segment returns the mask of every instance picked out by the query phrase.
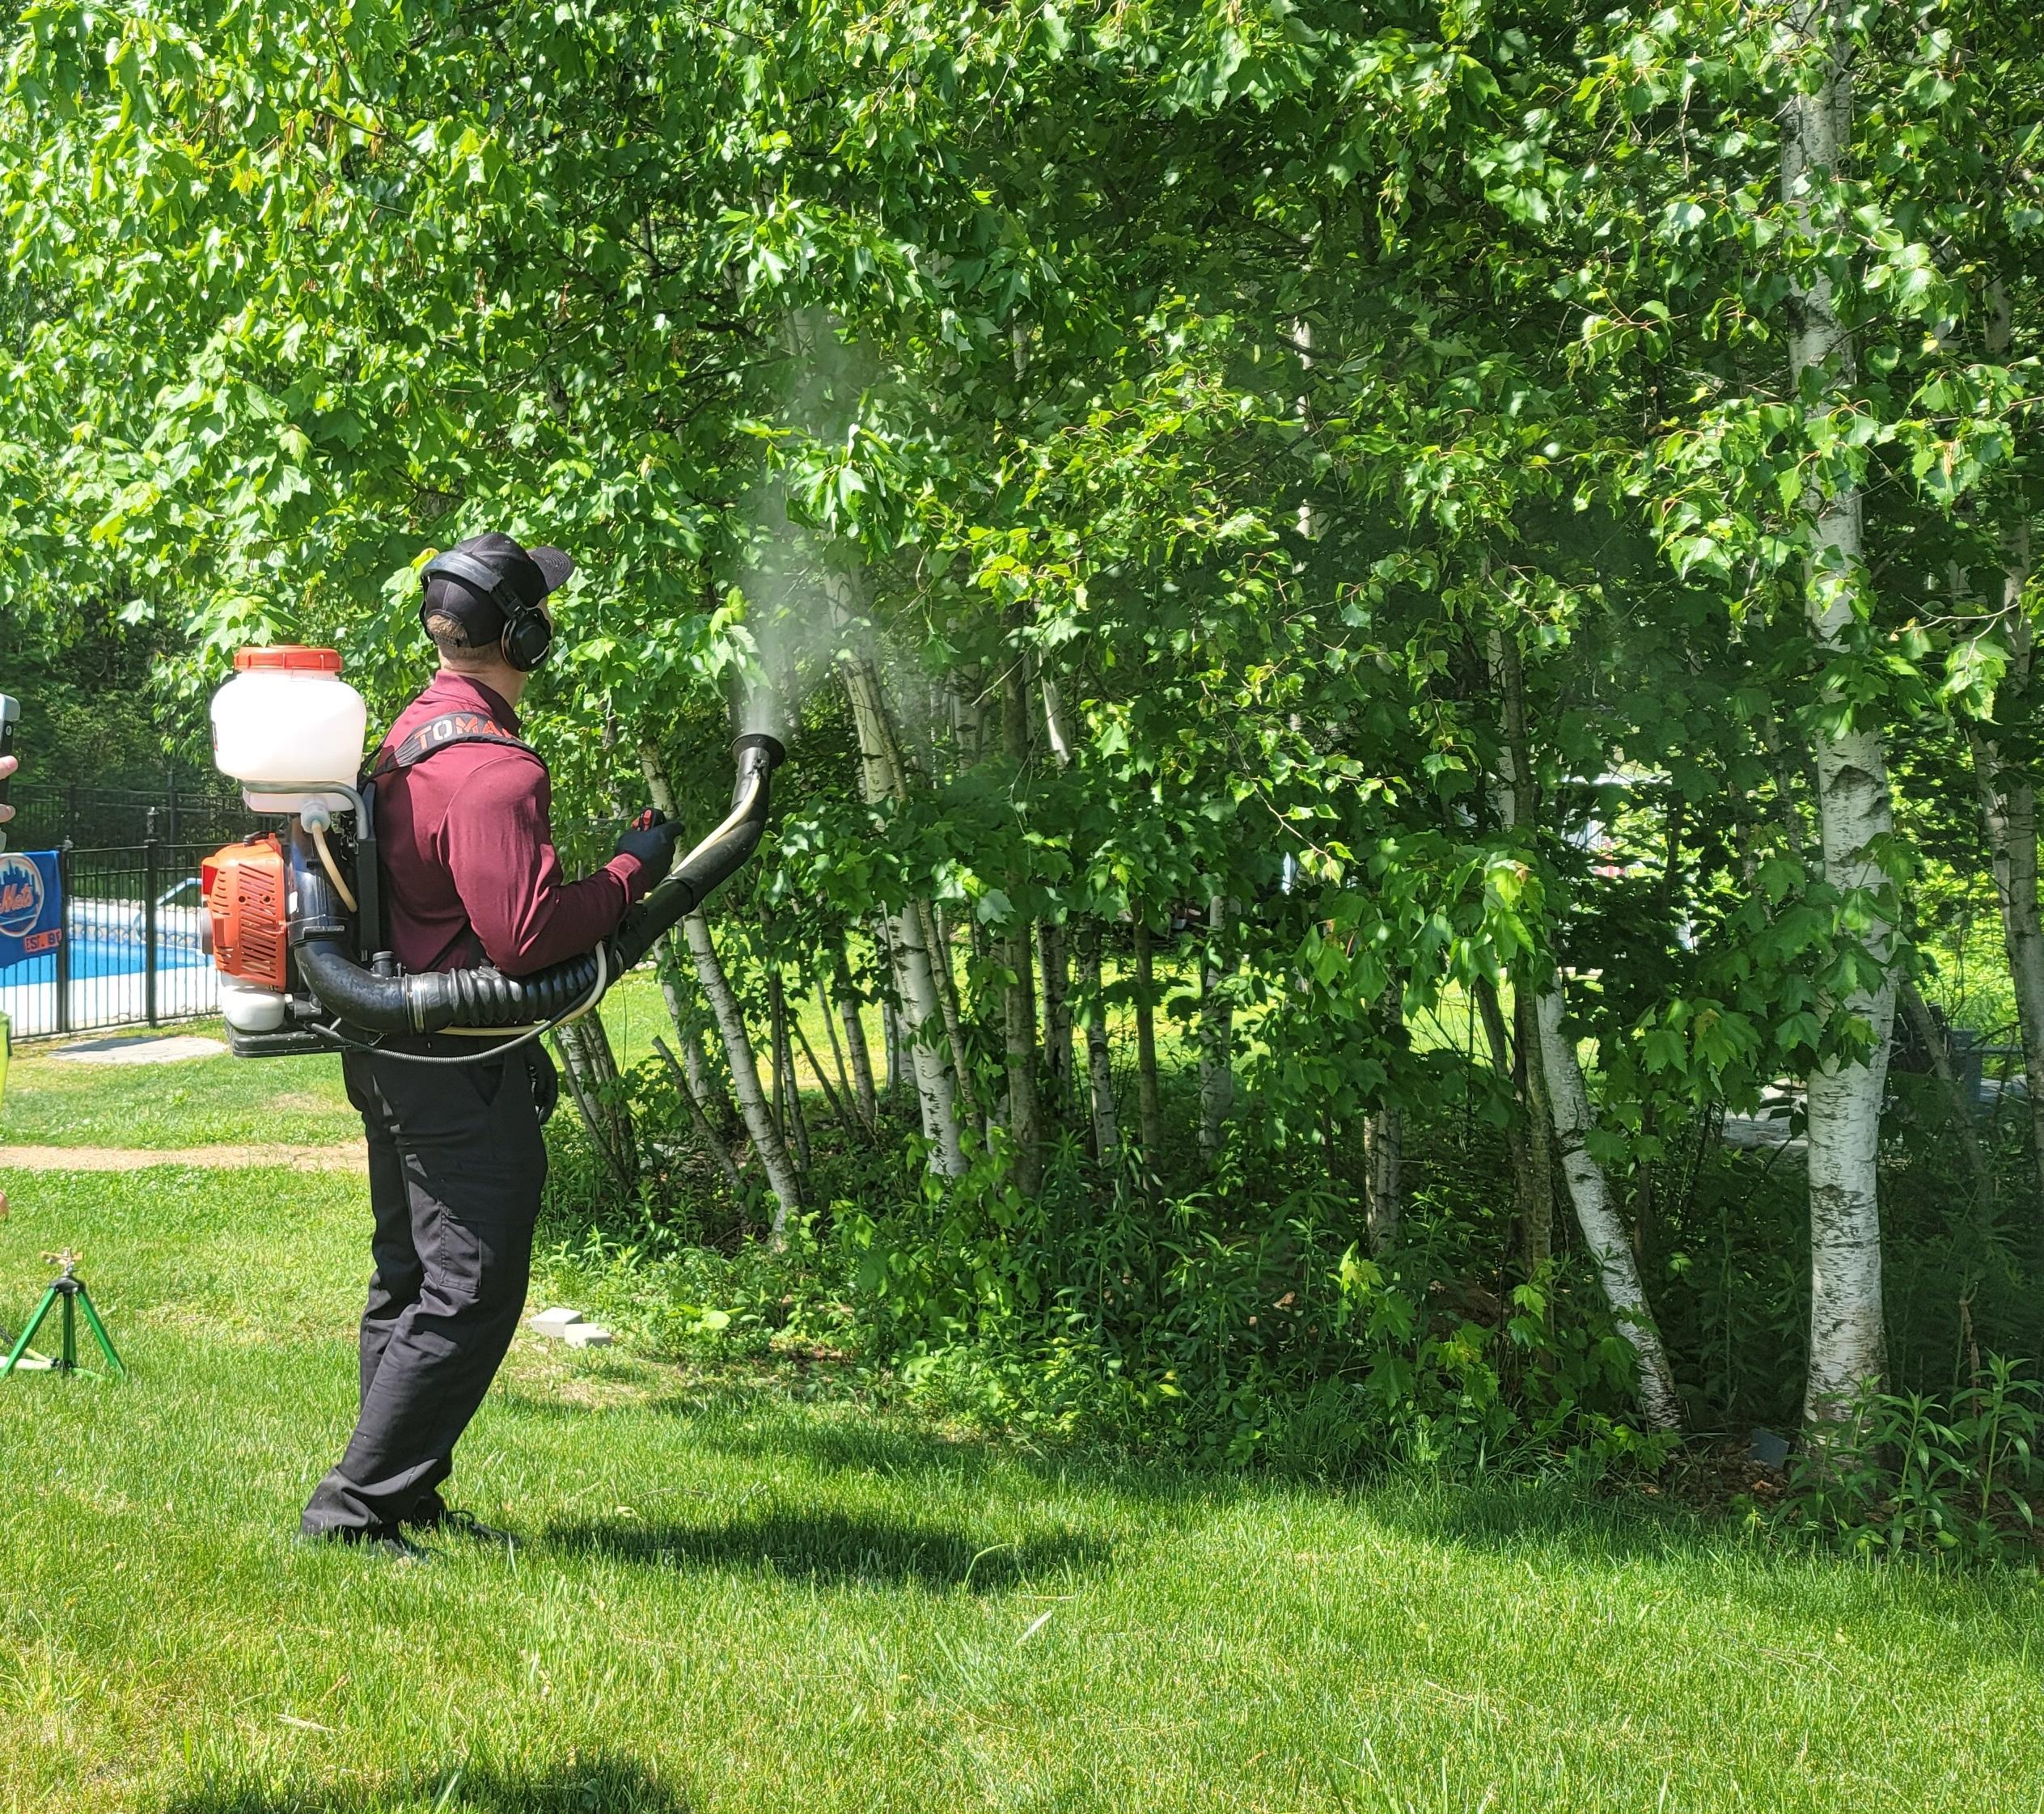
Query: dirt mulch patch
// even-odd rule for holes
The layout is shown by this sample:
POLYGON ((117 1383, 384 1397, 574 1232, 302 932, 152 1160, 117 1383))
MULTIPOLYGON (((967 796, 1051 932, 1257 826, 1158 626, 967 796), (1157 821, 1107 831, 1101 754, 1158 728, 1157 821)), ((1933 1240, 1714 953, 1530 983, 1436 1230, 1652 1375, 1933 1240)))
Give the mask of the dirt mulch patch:
POLYGON ((275 1144, 224 1144, 172 1149, 39 1146, 0 1146, 0 1170, 94 1172, 126 1171, 160 1167, 234 1169, 279 1166, 302 1171, 336 1171, 366 1173, 366 1151, 359 1142, 327 1146, 275 1144))

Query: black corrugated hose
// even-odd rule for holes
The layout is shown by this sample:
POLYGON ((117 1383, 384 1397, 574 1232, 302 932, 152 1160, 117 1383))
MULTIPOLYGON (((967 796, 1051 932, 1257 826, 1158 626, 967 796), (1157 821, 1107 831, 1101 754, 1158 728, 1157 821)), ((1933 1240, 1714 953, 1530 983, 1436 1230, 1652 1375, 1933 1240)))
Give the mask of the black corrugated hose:
POLYGON ((302 825, 294 827, 289 856, 294 905, 290 934, 300 979, 324 1008, 345 1026, 376 1034, 420 1035, 451 1028, 514 1028, 557 1021, 588 1004, 600 981, 606 986, 637 963, 669 929, 743 865, 760 842, 769 806, 769 776, 785 755, 780 741, 764 733, 747 733, 734 746, 738 769, 730 814, 633 909, 599 955, 584 954, 523 978, 508 977, 488 966, 418 975, 381 975, 361 964, 336 893, 302 825))

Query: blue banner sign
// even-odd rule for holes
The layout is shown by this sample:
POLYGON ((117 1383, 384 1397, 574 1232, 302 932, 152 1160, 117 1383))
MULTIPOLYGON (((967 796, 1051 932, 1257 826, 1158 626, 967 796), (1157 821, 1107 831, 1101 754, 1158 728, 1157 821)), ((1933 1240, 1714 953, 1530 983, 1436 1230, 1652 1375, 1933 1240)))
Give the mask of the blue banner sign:
POLYGON ((63 911, 57 852, 0 852, 0 971, 55 950, 62 941, 63 911))

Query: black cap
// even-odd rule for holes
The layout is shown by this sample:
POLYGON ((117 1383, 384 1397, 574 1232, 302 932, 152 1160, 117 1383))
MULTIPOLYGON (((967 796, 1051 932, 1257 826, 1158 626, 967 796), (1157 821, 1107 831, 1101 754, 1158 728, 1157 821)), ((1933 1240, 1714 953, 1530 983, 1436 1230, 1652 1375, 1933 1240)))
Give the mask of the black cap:
MULTIPOLYGON (((561 586, 575 569, 573 559, 560 548, 544 545, 527 549, 509 535, 492 531, 458 543, 455 550, 485 563, 505 579, 518 595, 534 607, 561 586)), ((485 647, 499 641, 504 628, 504 614, 495 603, 458 578, 438 573, 426 581, 421 617, 445 614, 460 624, 469 647, 485 647)))

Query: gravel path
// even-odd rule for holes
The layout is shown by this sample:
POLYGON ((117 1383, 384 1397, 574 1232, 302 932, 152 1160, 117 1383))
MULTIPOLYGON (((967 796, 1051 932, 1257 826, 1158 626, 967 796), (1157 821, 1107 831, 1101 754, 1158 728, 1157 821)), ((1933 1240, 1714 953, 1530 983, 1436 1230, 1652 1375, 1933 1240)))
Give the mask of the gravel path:
POLYGON ((366 1149, 358 1143, 324 1146, 275 1144, 214 1145, 175 1149, 39 1146, 0 1146, 0 1170, 96 1172, 128 1171, 163 1166, 232 1169, 284 1166, 295 1170, 366 1173, 366 1149))

